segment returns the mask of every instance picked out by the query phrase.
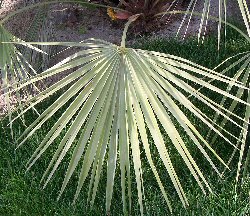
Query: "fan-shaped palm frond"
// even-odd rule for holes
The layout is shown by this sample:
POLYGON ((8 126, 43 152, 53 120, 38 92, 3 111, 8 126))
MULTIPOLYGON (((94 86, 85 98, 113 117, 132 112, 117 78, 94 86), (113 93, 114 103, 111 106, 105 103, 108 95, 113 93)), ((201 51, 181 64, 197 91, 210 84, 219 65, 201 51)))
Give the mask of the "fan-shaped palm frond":
POLYGON ((47 134, 32 156, 28 163, 29 170, 34 164, 53 143, 56 138, 66 129, 66 132, 60 142, 43 177, 44 187, 48 183, 70 149, 74 149, 65 176, 60 193, 61 196, 77 167, 82 163, 75 198, 76 200, 90 172, 91 174, 90 186, 91 204, 94 202, 105 159, 107 155, 107 174, 106 207, 108 212, 110 208, 117 162, 119 158, 121 176, 122 196, 125 213, 127 208, 126 199, 126 193, 128 193, 129 201, 131 207, 131 187, 130 152, 132 152, 133 164, 135 171, 141 214, 143 214, 143 173, 140 155, 142 147, 162 193, 170 209, 171 209, 169 198, 152 158, 150 147, 149 137, 152 137, 155 146, 170 178, 184 206, 189 205, 186 196, 176 172, 164 138, 163 130, 171 141, 204 193, 211 189, 202 172, 189 150, 187 143, 185 143, 175 122, 177 122, 219 175, 221 174, 211 157, 212 154, 219 161, 226 166, 222 159, 216 153, 190 120, 184 109, 188 111, 229 143, 234 145, 225 134, 236 140, 240 140, 224 129, 222 134, 219 124, 212 124, 212 120, 207 116, 189 99, 190 95, 227 119, 237 127, 242 129, 241 125, 229 117, 229 113, 240 121, 245 122, 243 118, 237 116, 213 101, 192 86, 197 86, 205 88, 244 104, 247 103, 201 79, 201 76, 244 89, 248 89, 242 83, 209 69, 182 58, 156 52, 121 47, 99 40, 90 39, 81 43, 18 43, 28 45, 33 44, 77 46, 86 48, 70 56, 58 64, 38 75, 19 83, 18 90, 38 81, 75 67, 75 71, 28 101, 29 105, 19 105, 22 110, 16 118, 22 115, 41 101, 70 84, 66 91, 35 120, 24 132, 18 140, 20 146, 24 144, 30 137, 64 105, 71 99, 70 104, 47 134))
MULTIPOLYGON (((143 214, 143 200, 144 196, 141 152, 145 151, 146 159, 150 166, 165 200, 171 211, 171 203, 163 181, 152 158, 151 145, 155 147, 168 175, 184 206, 189 204, 174 165, 169 149, 173 146, 176 150, 204 193, 212 190, 197 162, 190 151, 189 146, 181 135, 181 131, 185 133, 217 173, 221 175, 216 162, 220 162, 227 167, 226 163, 222 159, 209 144, 196 126, 191 121, 189 113, 235 148, 234 142, 244 143, 244 139, 236 137, 204 113, 190 96, 224 118, 242 131, 242 137, 245 136, 248 120, 233 113, 233 109, 227 109, 215 102, 198 89, 202 88, 234 101, 233 103, 241 103, 249 107, 248 103, 239 98, 239 93, 235 96, 215 86, 211 82, 204 81, 204 77, 233 87, 239 88, 239 92, 250 89, 244 83, 212 70, 206 68, 182 58, 162 53, 124 47, 125 35, 121 47, 99 40, 90 39, 80 43, 46 42, 35 43, 15 42, 36 49, 31 45, 52 45, 77 46, 85 49, 77 52, 40 74, 36 74, 30 78, 27 68, 36 73, 12 43, 13 37, 1 27, 1 40, 8 43, 1 43, 0 53, 3 57, 1 64, 1 71, 4 82, 3 90, 6 97, 13 92, 18 92, 39 81, 70 69, 75 69, 72 73, 36 95, 17 107, 18 112, 11 123, 41 102, 61 89, 68 88, 52 104, 39 115, 37 119, 28 126, 18 140, 19 148, 52 117, 58 110, 67 104, 66 108, 39 145, 31 157, 27 165, 29 170, 40 157, 53 145, 56 138, 64 134, 43 176, 42 180, 46 186, 55 173, 67 154, 71 156, 59 196, 63 193, 72 176, 80 165, 79 178, 74 200, 78 198, 81 190, 90 174, 89 198, 92 205, 94 203, 104 164, 107 163, 106 210, 110 211, 115 175, 119 165, 121 180, 123 207, 124 212, 131 208, 131 164, 133 163, 141 214, 143 214), (22 78, 15 79, 10 83, 7 74, 11 68, 10 76, 26 73, 22 78), (165 136, 171 141, 172 145, 164 141, 165 136), (130 197, 128 205, 126 196, 130 197), (152 137, 153 143, 149 142, 152 137)), ((206 8, 201 22, 208 16, 206 8)), ((209 4, 209 0, 205 0, 205 4, 209 4)))
MULTIPOLYGON (((17 38, 7 31, 4 27, 0 25, 0 42, 1 40, 0 48, 1 52, 0 65, 0 73, 2 90, 3 90, 6 108, 9 115, 11 121, 11 95, 7 93, 7 89, 18 87, 18 83, 28 78, 32 75, 36 75, 36 72, 18 48, 13 44, 9 43, 15 41, 22 41, 17 38), (6 41, 7 43, 1 43, 6 41)), ((30 91, 27 89, 22 89, 21 92, 16 91, 14 96, 19 104, 23 97, 29 97, 30 91)), ((42 51, 30 45, 25 45, 40 52, 42 51)), ((36 88, 35 84, 32 86, 36 88)))
MULTIPOLYGON (((239 58, 239 59, 223 70, 222 69, 222 74, 224 74, 231 70, 232 70, 236 67, 240 68, 235 72, 234 77, 235 80, 238 80, 242 82, 245 86, 249 86, 250 76, 250 52, 246 52, 244 53, 240 53, 227 59, 219 65, 216 67, 218 68, 224 65, 224 64, 232 59, 239 58)), ((239 175, 241 171, 243 154, 249 150, 250 149, 246 148, 247 144, 247 138, 248 128, 249 124, 248 123, 250 118, 249 107, 245 107, 245 112, 244 116, 245 122, 241 131, 240 130, 240 134, 239 138, 242 142, 238 141, 237 142, 236 146, 240 148, 240 154, 236 179, 239 180, 239 175)), ((236 95, 238 98, 242 98, 243 100, 244 93, 248 92, 247 93, 248 96, 247 101, 249 104, 250 96, 249 91, 246 91, 242 89, 238 89, 236 95)), ((238 103, 237 101, 233 101, 230 105, 228 109, 230 112, 234 112, 237 107, 238 103)), ((220 118, 220 125, 223 129, 228 122, 228 121, 225 117, 221 120, 220 118)), ((231 157, 228 162, 228 166, 230 164, 237 151, 236 148, 232 153, 231 157)), ((222 106, 227 102, 227 98, 223 97, 220 103, 221 107, 222 106)), ((218 122, 220 116, 217 112, 213 120, 214 122, 218 122)), ((228 92, 232 91, 233 87, 232 85, 228 85, 227 89, 225 90, 228 92)), ((215 142, 218 136, 217 135, 213 135, 213 140, 212 138, 211 144, 215 142)), ((249 161, 246 161, 246 165, 244 167, 248 166, 249 161)), ((211 134, 211 131, 207 134, 208 138, 211 134)))
MULTIPOLYGON (((239 70, 238 69, 234 75, 234 78, 243 82, 245 86, 249 86, 249 53, 246 53, 237 55, 242 57, 221 72, 225 73, 240 64, 242 64, 239 70)), ((221 31, 223 23, 227 24, 227 7, 229 3, 224 0, 218 0, 218 8, 217 6, 218 12, 218 46, 220 46, 221 31)), ((249 3, 245 0, 238 0, 233 4, 238 5, 238 9, 240 12, 245 25, 248 36, 250 36, 250 20, 249 3)), ((246 148, 247 135, 248 127, 248 123, 244 123, 243 129, 240 134, 241 143, 240 152, 237 175, 236 179, 238 180, 242 165, 242 158, 244 153, 249 151, 248 147, 246 148)), ((205 33, 211 7, 212 0, 204 0, 204 6, 202 14, 198 36, 198 40, 202 37, 202 32, 205 33)), ((188 8, 180 26, 179 31, 183 27, 186 20, 188 19, 188 23, 186 26, 186 31, 187 31, 190 21, 194 13, 197 4, 197 0, 191 0, 188 8)), ((249 122, 250 115, 248 106, 245 110, 245 122, 249 122)), ((238 103, 234 100, 229 108, 232 113, 234 111, 238 103)), ((237 93, 237 97, 241 98, 245 90, 239 89, 237 93)), ((221 127, 224 127, 228 121, 225 117, 220 124, 221 127)), ((220 104, 222 107, 226 101, 226 97, 223 98, 220 104)), ((227 92, 231 91, 233 87, 232 85, 228 85, 227 92)), ((220 115, 217 113, 213 121, 216 122, 220 115)), ((230 163, 236 152, 236 149, 232 155, 228 163, 230 163)), ((213 138, 212 143, 216 141, 217 135, 214 135, 213 138)), ((231 57, 221 64, 223 65, 226 62, 235 57, 231 57)), ((245 164, 245 167, 247 167, 249 162, 248 163, 248 159, 245 164)), ((240 145, 239 140, 236 145, 238 146, 240 145)), ((212 131, 207 135, 209 136, 212 131)))

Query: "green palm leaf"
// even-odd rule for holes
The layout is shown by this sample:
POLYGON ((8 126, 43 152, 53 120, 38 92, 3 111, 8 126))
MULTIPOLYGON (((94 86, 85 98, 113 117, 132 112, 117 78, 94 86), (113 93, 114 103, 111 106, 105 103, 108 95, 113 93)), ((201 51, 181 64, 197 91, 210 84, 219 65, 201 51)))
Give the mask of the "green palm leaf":
MULTIPOLYGON (((249 52, 241 54, 237 55, 237 56, 241 55, 242 57, 221 72, 225 73, 231 70, 238 65, 242 64, 239 70, 238 69, 234 75, 234 78, 243 82, 245 86, 249 86, 249 77, 250 63, 249 52)), ((245 113, 245 121, 241 130, 240 135, 241 143, 238 139, 236 146, 239 147, 239 144, 241 150, 239 160, 236 180, 238 181, 242 166, 242 158, 245 151, 250 151, 244 146, 246 146, 249 117, 249 110, 246 106, 245 113)), ((222 23, 227 24, 227 10, 228 2, 224 0, 218 0, 218 47, 219 49, 221 35, 222 23)), ((237 0, 238 5, 245 25, 248 36, 250 36, 250 20, 249 3, 245 0, 237 0)), ((209 18, 209 14, 210 10, 211 0, 204 0, 204 6, 202 14, 198 36, 198 41, 202 36, 202 32, 206 33, 205 32, 207 21, 209 18)), ((190 21, 194 13, 197 2, 196 0, 191 0, 183 19, 179 28, 179 32, 184 25, 185 21, 189 20, 185 30, 187 31, 190 21)), ((230 106, 228 110, 233 113, 238 103, 237 101, 233 101, 230 106)), ((220 127, 224 128, 228 121, 228 118, 223 118, 220 123, 220 127)), ((239 88, 236 95, 239 99, 243 96, 244 90, 239 88)), ((234 157, 237 150, 235 149, 232 155, 227 164, 229 165, 234 157)), ((217 122, 221 114, 217 113, 216 114, 213 121, 217 122)), ((226 97, 223 97, 220 104, 222 106, 224 105, 227 99, 226 97)), ((228 85, 226 92, 230 92, 234 85, 228 85)), ((219 134, 213 135, 212 143, 214 143, 219 134)), ((237 57, 231 57, 221 64, 218 67, 229 61, 231 59, 237 57)), ((245 172, 249 162, 247 160, 244 167, 245 172)), ((211 134, 212 130, 209 131, 208 138, 211 134)), ((228 113, 228 117, 231 115, 228 113)), ((212 80, 209 81, 212 82, 212 80)))
MULTIPOLYGON (((200 78, 205 77, 243 89, 247 89, 241 82, 182 58, 156 52, 121 47, 99 40, 90 39, 79 43, 48 42, 40 43, 28 43, 20 42, 19 44, 33 45, 37 44, 75 46, 84 47, 84 49, 70 56, 42 73, 21 82, 15 90, 19 90, 38 81, 70 69, 75 69, 74 72, 35 96, 17 108, 22 110, 15 119, 26 113, 31 108, 70 83, 69 88, 52 104, 23 132, 18 141, 20 147, 60 109, 65 104, 71 102, 37 148, 28 163, 28 170, 46 152, 60 134, 67 130, 60 142, 42 179, 45 187, 48 183, 69 151, 73 150, 59 196, 60 197, 78 166, 81 166, 78 184, 74 200, 77 199, 83 186, 90 174, 89 200, 94 203, 102 170, 107 156, 107 175, 106 208, 109 213, 112 198, 115 175, 118 161, 120 165, 122 194, 124 214, 131 206, 131 175, 130 164, 133 163, 136 180, 141 214, 143 214, 143 174, 140 155, 141 151, 140 142, 166 202, 171 210, 171 202, 153 161, 150 146, 149 137, 152 137, 155 146, 167 172, 184 206, 189 205, 181 183, 173 165, 171 156, 168 151, 169 146, 164 142, 164 135, 168 137, 204 193, 211 190, 210 186, 183 139, 177 126, 176 120, 217 173, 221 174, 211 155, 226 166, 224 162, 192 123, 183 107, 230 144, 235 146, 225 134, 237 141, 239 139, 224 129, 222 134, 220 125, 216 124, 197 107, 190 99, 190 95, 226 118, 238 128, 243 128, 238 122, 228 117, 233 113, 214 102, 205 95, 198 91, 198 87, 202 87, 243 104, 247 103, 223 90, 200 78), (129 204, 125 203, 128 195, 129 204), (132 154, 132 161, 130 157, 130 150, 132 154)), ((243 118, 238 117, 234 114, 240 122, 246 122, 243 118)))
MULTIPOLYGON (((63 135, 42 178, 45 188, 67 155, 71 156, 58 198, 61 196, 73 175, 80 165, 80 171, 74 201, 77 199, 89 176, 90 176, 88 199, 93 206, 104 165, 107 163, 106 209, 109 213, 111 204, 116 173, 119 165, 121 180, 123 207, 124 213, 131 212, 132 194, 131 190, 132 178, 130 165, 133 164, 141 215, 144 211, 143 204, 144 195, 141 151, 144 152, 164 198, 171 212, 171 202, 164 186, 166 179, 162 179, 152 158, 151 145, 154 145, 168 175, 184 206, 188 206, 188 201, 180 179, 177 174, 169 148, 174 147, 204 193, 211 192, 211 188, 202 171, 181 134, 183 130, 220 177, 221 173, 216 163, 219 162, 228 168, 224 161, 213 149, 196 126, 192 122, 190 114, 235 148, 238 149, 237 141, 241 146, 241 161, 249 115, 249 104, 240 98, 242 91, 250 91, 243 81, 237 81, 238 74, 232 79, 223 74, 206 68, 185 59, 171 55, 136 49, 125 48, 126 33, 128 26, 133 20, 132 18, 126 25, 121 46, 117 46, 101 40, 88 39, 80 43, 70 42, 44 42, 28 43, 20 41, 14 43, 25 46, 41 51, 32 45, 61 45, 69 47, 76 46, 84 49, 72 55, 40 74, 36 73, 13 44, 14 38, 1 25, 1 46, 0 53, 3 57, 0 62, 4 95, 7 99, 10 94, 17 93, 40 81, 73 68, 74 72, 63 78, 59 81, 16 107, 17 113, 14 119, 9 111, 10 124, 47 98, 62 89, 66 90, 28 126, 18 140, 18 147, 22 146, 35 133, 59 110, 67 104, 67 107, 43 139, 31 157, 27 165, 28 171, 40 157, 54 145, 56 139, 63 135), (215 122, 201 110, 195 101, 205 105, 219 115, 223 116, 226 124, 227 120, 242 132, 240 138, 236 137, 224 128, 222 124, 215 122), (233 113, 234 108, 227 109, 223 107, 225 98, 232 100, 234 104, 241 103, 247 106, 246 115, 242 118, 233 113), (210 90, 224 98, 219 105, 203 93, 200 89, 210 90), (215 86, 212 81, 230 86, 225 91, 215 86), (232 87, 238 87, 238 92, 235 97, 229 92, 232 87), (16 80, 17 73, 26 74, 16 80), (164 141, 166 137, 171 141, 172 145, 164 141), (30 71, 34 72, 34 76, 30 77, 30 71), (149 142, 152 137, 153 143, 149 142)), ((205 0, 199 36, 202 37, 202 25, 207 22, 210 0, 205 0)), ((238 0, 243 16, 247 20, 249 16, 244 1, 238 0)), ((249 52, 242 59, 248 63, 249 52)), ((245 74, 250 74, 248 69, 245 74)), ((191 0, 192 5, 196 2, 191 0)), ((223 1, 219 0, 221 6, 223 1)))
MULTIPOLYGON (((23 99, 27 97, 29 98, 31 94, 40 90, 33 83, 31 92, 30 89, 24 88, 20 91, 15 91, 14 95, 7 92, 10 89, 19 87, 19 83, 26 79, 36 74, 36 72, 29 62, 26 59, 20 50, 13 44, 10 42, 17 41, 15 42, 22 41, 17 38, 7 31, 4 27, 0 25, 0 48, 1 52, 0 65, 0 81, 2 86, 1 90, 2 90, 4 94, 5 104, 7 107, 7 112, 11 123, 12 115, 12 111, 11 104, 12 106, 11 98, 15 97, 19 105, 23 99)), ((30 45, 25 46, 40 52, 42 51, 30 45)), ((10 123, 10 128, 13 125, 10 123)))
MULTIPOLYGON (((250 53, 248 52, 244 52, 246 53, 241 53, 236 56, 231 57, 227 59, 219 65, 216 67, 218 68, 224 65, 228 61, 237 57, 241 57, 239 59, 223 70, 222 69, 222 73, 227 73, 227 72, 232 70, 236 67, 238 66, 240 68, 235 72, 234 77, 234 79, 237 80, 241 81, 245 86, 249 86, 250 74, 250 53)), ((250 118, 249 113, 249 107, 245 107, 244 114, 245 112, 244 117, 245 121, 243 124, 243 126, 240 131, 240 135, 236 145, 240 150, 240 154, 236 179, 238 183, 239 177, 239 175, 242 170, 242 162, 243 164, 242 158, 245 151, 248 151, 245 146, 246 146, 248 129, 248 123, 250 118)), ((218 119, 221 117, 219 113, 217 113, 214 117, 213 121, 216 122, 220 121, 220 128, 224 128, 228 122, 228 118, 218 119)), ((249 98, 250 96, 249 92, 244 90, 244 89, 239 88, 237 91, 236 96, 243 99, 244 93, 248 92, 247 93, 248 97, 247 101, 249 102, 249 98)), ((239 103, 236 101, 232 101, 228 109, 230 112, 234 112, 236 110, 237 106, 239 103)), ((229 165, 237 152, 236 148, 232 154, 227 164, 229 165)), ((224 106, 225 103, 228 102, 226 97, 223 97, 220 103, 221 106, 224 106)), ((233 85, 228 85, 226 91, 228 92, 232 91, 233 87, 233 85)), ((217 134, 213 136, 213 140, 212 138, 211 144, 215 142, 218 136, 217 134)), ((245 165, 243 168, 244 170, 248 165, 247 161, 245 165)), ((208 138, 211 134, 211 131, 210 131, 207 136, 208 138)), ((231 113, 228 113, 228 117, 230 117, 231 113)))
MULTIPOLYGON (((195 14, 196 16, 198 12, 201 17, 200 19, 200 23, 198 33, 198 41, 203 40, 206 32, 207 26, 209 19, 211 19, 210 14, 213 9, 212 6, 212 0, 204 0, 203 10, 202 11, 198 11, 197 10, 197 0, 190 0, 190 2, 177 32, 178 35, 181 30, 181 29, 185 28, 184 34, 184 38, 185 36, 189 27, 191 19, 195 14)), ((218 11, 218 49, 219 49, 221 38, 221 33, 223 25, 224 23, 225 25, 225 35, 226 33, 226 28, 228 12, 227 13, 228 5, 229 3, 225 0, 218 0, 216 7, 218 11)), ((249 5, 246 0, 237 0, 238 5, 248 34, 250 37, 250 20, 249 5)))

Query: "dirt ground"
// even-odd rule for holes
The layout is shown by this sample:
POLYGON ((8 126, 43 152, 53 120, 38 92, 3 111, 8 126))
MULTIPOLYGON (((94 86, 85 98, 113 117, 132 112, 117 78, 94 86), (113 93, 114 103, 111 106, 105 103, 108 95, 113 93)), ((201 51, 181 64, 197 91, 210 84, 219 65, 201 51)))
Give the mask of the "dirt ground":
MULTIPOLYGON (((120 43, 122 33, 122 29, 125 22, 112 21, 105 13, 105 9, 100 11, 93 8, 78 7, 67 4, 59 4, 50 6, 49 18, 55 29, 55 40, 66 41, 80 41, 87 38, 99 38, 116 44, 120 43)), ((173 15, 171 16, 166 16, 161 18, 161 24, 159 28, 157 28, 157 23, 153 24, 155 30, 147 36, 154 37, 168 37, 174 35, 178 29, 181 21, 181 16, 173 15)), ((26 30, 35 14, 36 10, 33 10, 17 16, 12 20, 8 26, 11 32, 20 37, 24 37, 25 28, 26 30)), ((38 1, 32 0, 3 0, 1 9, 0 10, 0 18, 19 7, 38 1)), ((189 28, 186 35, 194 35, 199 29, 200 18, 195 17, 190 20, 189 28)), ((214 3, 211 4, 211 14, 217 14, 216 8, 218 0, 213 0, 214 3)), ((136 35, 137 38, 143 36, 140 33, 135 35, 133 31, 130 31, 131 35, 129 43, 132 43, 136 35)), ((196 7, 197 11, 202 9, 203 5, 201 0, 196 7)))

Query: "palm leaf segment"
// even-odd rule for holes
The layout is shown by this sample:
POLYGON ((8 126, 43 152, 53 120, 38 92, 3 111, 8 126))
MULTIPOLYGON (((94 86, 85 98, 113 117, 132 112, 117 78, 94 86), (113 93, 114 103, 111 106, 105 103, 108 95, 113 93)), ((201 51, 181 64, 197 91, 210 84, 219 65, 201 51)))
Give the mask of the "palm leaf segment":
MULTIPOLYGON (((19 147, 30 137, 64 105, 71 100, 70 104, 45 137, 32 156, 28 164, 28 170, 53 143, 56 138, 66 129, 65 133, 42 179, 46 186, 70 149, 74 148, 60 193, 60 197, 81 161, 81 169, 75 197, 76 200, 89 174, 91 175, 90 181, 89 198, 92 205, 94 202, 100 178, 104 163, 107 162, 106 208, 110 209, 117 163, 119 159, 121 178, 122 196, 125 213, 127 208, 126 200, 126 193, 129 198, 129 207, 131 207, 131 174, 130 165, 132 160, 137 184, 138 197, 141 214, 143 214, 143 173, 140 156, 143 151, 157 181, 161 191, 170 209, 171 205, 167 194, 152 158, 149 138, 152 137, 155 147, 184 206, 189 205, 186 196, 171 160, 168 148, 164 141, 163 129, 189 169, 204 193, 212 190, 197 164, 189 151, 174 122, 177 121, 218 174, 219 170, 208 154, 214 155, 221 163, 225 164, 194 126, 180 107, 184 107, 229 143, 233 144, 219 129, 217 124, 213 125, 211 120, 187 97, 192 95, 200 101, 222 115, 238 127, 242 127, 228 117, 228 111, 195 89, 189 82, 208 89, 242 103, 246 103, 239 99, 201 79, 198 77, 205 77, 246 89, 241 83, 227 77, 212 70, 207 69, 189 61, 175 56, 154 52, 120 47, 103 41, 90 39, 81 43, 41 43, 45 45, 60 45, 85 47, 85 49, 76 53, 44 72, 20 83, 18 90, 30 84, 75 67, 75 71, 28 101, 29 106, 21 105, 22 111, 16 118, 22 115, 41 101, 70 84, 69 88, 32 123, 24 132, 19 139, 19 147), (130 155, 132 151, 132 159, 130 155)), ((226 133, 237 140, 232 134, 226 133)))
MULTIPOLYGON (((212 18, 218 22, 218 48, 219 48, 221 41, 221 32, 223 29, 223 24, 225 24, 225 28, 224 29, 226 35, 226 30, 228 11, 227 13, 228 9, 229 2, 225 0, 218 0, 214 1, 210 0, 203 0, 204 4, 203 5, 202 13, 201 11, 197 11, 197 6, 198 0, 190 0, 190 2, 186 10, 186 11, 179 28, 177 34, 186 26, 184 30, 184 38, 186 34, 193 16, 193 15, 197 15, 201 16, 200 21, 200 23, 198 33, 198 41, 202 39, 203 40, 206 33, 208 21, 212 18), (212 10, 213 12, 212 4, 216 4, 216 6, 218 13, 218 18, 214 17, 210 17, 211 13, 212 10)), ((248 4, 246 0, 236 0, 233 6, 238 6, 248 34, 249 37, 250 35, 250 23, 249 2, 248 4)), ((235 28, 238 30, 240 29, 235 28)))
MULTIPOLYGON (((1 51, 0 58, 0 78, 1 90, 3 94, 0 96, 4 96, 6 110, 7 112, 11 123, 11 107, 13 102, 13 96, 19 105, 23 98, 29 98, 31 93, 30 89, 24 88, 20 91, 15 91, 14 95, 9 93, 8 94, 8 90, 18 88, 20 82, 36 74, 36 72, 34 69, 26 59, 22 53, 12 42, 18 42, 22 41, 14 36, 9 32, 0 24, 0 53, 1 51)), ((37 51, 42 52, 42 51, 30 45, 24 45, 37 51)), ((32 85, 33 92, 38 90, 36 86, 32 85)), ((12 128, 12 124, 10 123, 10 127, 12 128)))
MULTIPOLYGON (((225 24, 225 36, 226 34, 226 25, 230 25, 232 27, 240 33, 245 37, 248 43, 250 42, 249 35, 250 37, 250 20, 249 3, 245 0, 238 0, 234 2, 235 6, 238 5, 238 9, 244 23, 247 35, 236 27, 231 25, 232 24, 227 23, 227 10, 229 2, 222 0, 217 1, 218 14, 218 18, 214 19, 218 21, 218 49, 220 48, 221 38, 221 32, 223 24, 225 24)), ((244 53, 239 53, 238 55, 230 57, 221 64, 218 67, 223 65, 230 60, 240 57, 237 61, 233 62, 230 66, 222 71, 222 73, 226 73, 231 70, 236 66, 243 64, 238 71, 237 69, 234 75, 234 78, 243 82, 245 86, 249 86, 249 60, 250 62, 249 52, 244 53)), ((240 148, 240 154, 236 179, 238 183, 240 173, 242 168, 243 159, 243 155, 246 151, 248 155, 248 158, 250 158, 250 150, 246 148, 247 144, 247 132, 249 124, 247 122, 250 118, 250 114, 249 107, 246 107, 245 112, 245 123, 243 124, 243 128, 240 133, 240 138, 243 142, 237 142, 237 146, 241 145, 240 148)), ((206 32, 207 23, 211 18, 210 16, 212 0, 203 0, 204 4, 203 9, 201 14, 198 14, 201 16, 199 29, 198 34, 198 40, 203 39, 206 32)), ((178 34, 184 26, 185 22, 187 24, 184 35, 186 34, 192 17, 193 15, 197 15, 196 8, 198 1, 196 0, 190 0, 190 2, 182 21, 178 30, 178 34)), ((229 111, 233 113, 237 106, 238 102, 234 100, 229 107, 229 111)), ((244 89, 238 89, 237 96, 239 98, 243 97, 244 89)), ((225 127, 228 121, 225 117, 220 123, 220 127, 225 127)), ((243 168, 245 174, 249 163, 247 159, 243 168)), ((228 162, 230 164, 237 151, 236 148, 228 162)), ((227 98, 224 96, 220 104, 222 107, 225 103, 227 98)), ((217 112, 213 122, 217 122, 220 116, 217 112)), ((233 87, 232 85, 228 85, 227 92, 231 91, 233 87)), ((217 135, 213 136, 212 143, 216 141, 217 135)), ((249 93, 247 100, 249 103, 250 97, 249 93)), ((209 133, 208 136, 212 134, 209 133)))
MULTIPOLYGON (((230 57, 221 64, 218 67, 229 61, 238 57, 239 59, 223 70, 222 73, 226 73, 231 70, 238 65, 242 64, 240 68, 234 75, 234 79, 242 81, 245 86, 249 86, 249 64, 250 58, 249 51, 245 53, 239 53, 238 55, 230 57)), ((246 147, 247 138, 248 122, 250 118, 250 114, 249 107, 246 107, 244 118, 245 118, 245 123, 243 124, 243 128, 240 133, 240 138, 242 142, 237 141, 237 146, 241 145, 240 148, 240 154, 237 173, 236 180, 239 181, 239 175, 241 171, 243 160, 242 162, 244 151, 249 151, 248 156, 250 158, 250 151, 246 147)), ((239 10, 241 14, 243 22, 244 22, 247 34, 245 37, 248 43, 250 42, 249 35, 250 37, 250 22, 249 3, 245 0, 237 0, 235 4, 238 4, 239 10)), ((220 42, 222 26, 223 23, 227 24, 227 12, 228 2, 224 0, 218 0, 218 46, 220 46, 220 42)), ((198 36, 198 41, 202 36, 202 34, 205 34, 207 22, 208 24, 209 14, 211 10, 211 0, 204 0, 204 6, 202 14, 198 36)), ((185 15, 181 24, 179 30, 183 27, 184 22, 187 21, 188 15, 190 14, 188 25, 195 10, 197 0, 191 0, 185 15)), ((237 101, 233 101, 230 106, 229 109, 230 112, 234 112, 235 108, 236 108, 238 103, 237 101)), ((244 89, 238 89, 236 96, 239 98, 243 97, 244 89)), ((220 127, 224 127, 228 121, 225 117, 220 123, 220 127)), ((245 173, 249 163, 247 159, 243 168, 245 173)), ((224 96, 220 104, 222 107, 225 103, 227 98, 224 96)), ((228 162, 230 164, 236 152, 236 148, 228 162)), ((228 85, 227 92, 231 91, 233 87, 232 85, 228 85)), ((219 113, 217 113, 214 119, 214 122, 218 121, 219 113)), ((217 135, 213 136, 212 143, 216 141, 217 135)), ((250 98, 249 92, 247 101, 249 102, 250 98)), ((243 35, 244 33, 235 28, 237 30, 243 35)), ((208 136, 211 134, 209 132, 208 136)))
MULTIPOLYGON (((238 58, 237 61, 233 62, 230 66, 226 67, 221 73, 223 74, 227 73, 233 69, 234 69, 235 73, 233 78, 242 82, 245 86, 249 86, 250 74, 250 52, 243 52, 245 53, 240 53, 227 59, 219 65, 218 64, 218 68, 225 65, 224 64, 230 61, 230 60, 238 58), (236 71, 235 67, 240 67, 236 71)), ((242 167, 242 163, 244 163, 243 158, 244 151, 249 151, 246 147, 248 128, 249 124, 247 123, 250 118, 250 111, 248 106, 246 106, 244 112, 244 117, 245 121, 241 130, 239 138, 242 142, 238 140, 236 146, 240 148, 240 154, 237 173, 236 179, 238 183, 240 173, 242 168, 246 173, 246 168, 244 168, 248 166, 248 161, 246 161, 244 167, 242 167)), ((219 122, 221 128, 224 128, 228 122, 228 118, 219 119, 220 114, 216 113, 213 122, 219 122)), ((250 96, 249 92, 243 89, 239 88, 236 93, 236 97, 244 99, 244 93, 247 93, 248 96, 246 100, 249 104, 250 100, 250 96)), ((235 111, 239 103, 236 101, 231 101, 228 110, 230 111, 227 116, 230 116, 230 113, 235 111)), ((231 163, 238 149, 234 149, 234 150, 228 162, 228 166, 231 163)), ((219 105, 224 106, 228 102, 227 100, 228 98, 224 96, 221 101, 219 105)), ((230 93, 233 89, 233 85, 229 84, 227 87, 226 91, 230 93)), ((211 144, 215 142, 218 136, 217 134, 213 136, 213 140, 212 138, 211 144)), ((208 137, 210 136, 212 131, 210 131, 207 136, 208 137)))

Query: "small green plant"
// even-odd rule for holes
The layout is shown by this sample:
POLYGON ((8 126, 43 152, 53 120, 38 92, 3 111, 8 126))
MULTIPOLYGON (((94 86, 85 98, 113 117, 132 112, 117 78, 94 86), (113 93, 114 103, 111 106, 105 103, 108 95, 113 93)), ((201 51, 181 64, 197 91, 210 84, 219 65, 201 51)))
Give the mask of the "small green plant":
POLYGON ((81 26, 78 28, 78 32, 81 34, 86 34, 87 32, 87 30, 85 26, 81 26))

